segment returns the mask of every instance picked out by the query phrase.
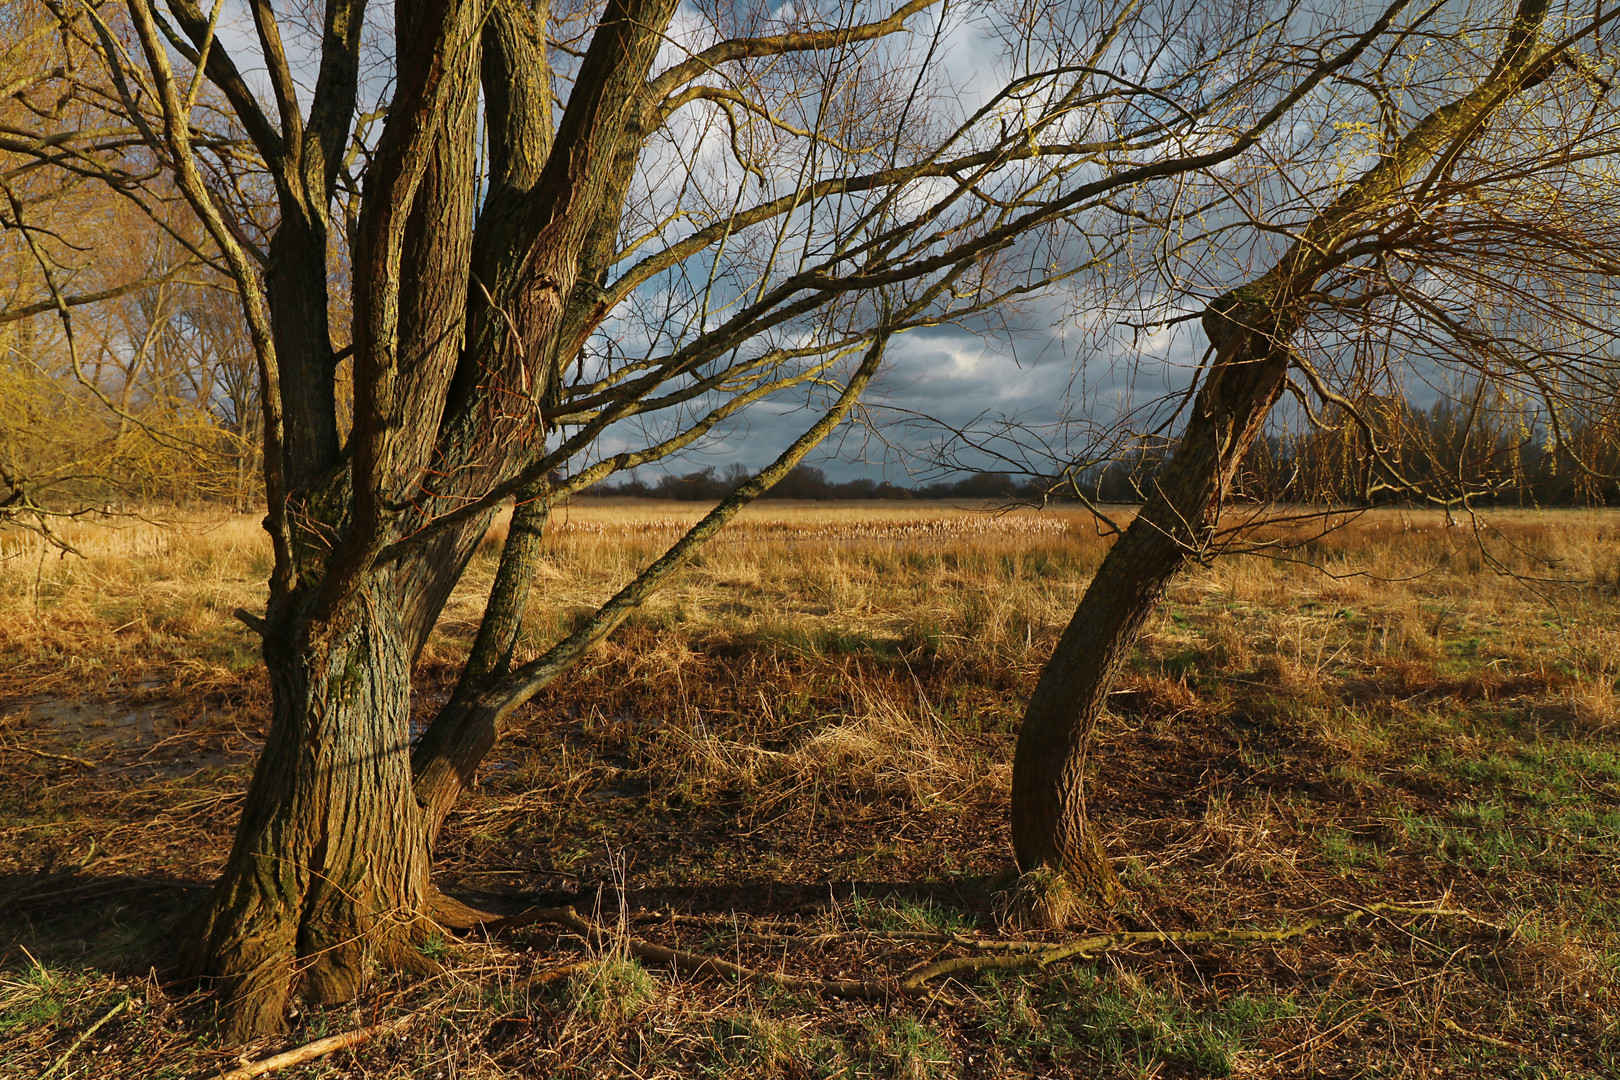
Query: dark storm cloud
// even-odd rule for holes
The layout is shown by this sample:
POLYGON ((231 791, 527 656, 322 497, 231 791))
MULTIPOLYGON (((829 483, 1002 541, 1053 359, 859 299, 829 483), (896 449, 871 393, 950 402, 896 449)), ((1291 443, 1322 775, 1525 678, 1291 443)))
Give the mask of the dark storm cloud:
MULTIPOLYGON (((1043 443, 1060 457, 1065 447, 1084 443, 1093 426, 1109 427, 1124 413, 1171 398, 1186 387, 1203 339, 1193 331, 1167 332, 1133 343, 1128 337, 1066 322, 1040 331, 1028 329, 1015 334, 978 334, 954 327, 925 328, 904 334, 891 341, 883 369, 865 396, 864 423, 847 422, 810 460, 835 478, 874 477, 905 483, 939 465, 938 447, 956 431, 992 442, 1007 437, 1007 424, 1015 424, 1026 444, 1043 443)), ((824 396, 809 397, 803 391, 761 404, 662 468, 645 470, 644 476, 738 463, 757 468, 768 463, 811 424, 827 404, 824 396)), ((601 453, 646 444, 646 434, 627 429, 610 433, 602 442, 601 453)), ((955 446, 952 458, 968 467, 997 468, 994 458, 955 446)))

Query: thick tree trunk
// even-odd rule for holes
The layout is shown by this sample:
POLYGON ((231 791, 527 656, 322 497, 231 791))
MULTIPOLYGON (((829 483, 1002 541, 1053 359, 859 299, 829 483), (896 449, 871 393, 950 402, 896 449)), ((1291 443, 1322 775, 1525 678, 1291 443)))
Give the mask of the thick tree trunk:
POLYGON ((242 819, 227 867, 191 929, 185 960, 191 973, 215 982, 224 999, 227 1036, 243 1039, 281 1029, 289 993, 296 988, 313 1003, 344 1001, 357 991, 372 963, 420 970, 430 966, 417 949, 426 929, 421 913, 428 884, 429 857, 423 820, 412 795, 408 745, 409 659, 395 614, 368 591, 328 622, 301 624, 267 638, 264 653, 272 680, 273 716, 267 743, 248 791, 242 819))

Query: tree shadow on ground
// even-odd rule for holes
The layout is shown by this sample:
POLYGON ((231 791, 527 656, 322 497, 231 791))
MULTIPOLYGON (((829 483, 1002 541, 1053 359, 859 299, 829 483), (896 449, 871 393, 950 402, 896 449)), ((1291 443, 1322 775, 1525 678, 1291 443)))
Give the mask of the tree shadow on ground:
POLYGON ((471 906, 505 916, 532 906, 549 907, 571 906, 582 912, 599 911, 608 916, 622 909, 629 912, 721 916, 733 914, 777 918, 818 914, 834 909, 866 904, 896 909, 932 909, 942 915, 983 921, 991 918, 1004 887, 1013 879, 1010 872, 996 875, 964 877, 948 881, 887 881, 865 880, 787 881, 759 877, 715 885, 632 887, 622 892, 611 883, 570 890, 508 890, 449 887, 445 890, 471 906))
POLYGON ((111 874, 78 871, 0 874, 0 968, 49 964, 92 968, 114 976, 137 975, 168 967, 173 958, 172 938, 176 925, 204 896, 211 883, 177 878, 111 874))

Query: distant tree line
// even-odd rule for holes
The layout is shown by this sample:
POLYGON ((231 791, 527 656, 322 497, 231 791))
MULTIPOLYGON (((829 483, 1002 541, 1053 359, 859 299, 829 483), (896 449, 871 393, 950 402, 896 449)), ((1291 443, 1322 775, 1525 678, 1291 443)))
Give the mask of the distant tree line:
MULTIPOLYGON (((1329 413, 1303 433, 1272 433, 1255 441, 1245 458, 1230 496, 1237 500, 1343 505, 1376 505, 1427 498, 1489 506, 1620 506, 1620 426, 1607 417, 1566 417, 1563 440, 1553 439, 1545 423, 1519 413, 1500 400, 1487 402, 1465 395, 1441 400, 1427 408, 1389 397, 1358 402, 1357 423, 1346 413, 1329 413)), ((911 486, 864 478, 842 481, 830 479, 822 468, 800 465, 763 498, 810 500, 957 500, 1143 502, 1175 447, 1175 439, 1138 442, 1099 462, 1059 475, 1022 475, 987 470, 911 486)), ((736 464, 594 487, 592 495, 717 502, 750 475, 745 466, 736 464)))
MULTIPOLYGON (((822 468, 800 465, 761 498, 826 501, 833 500, 970 500, 1036 498, 1045 485, 1039 480, 1018 478, 1005 473, 981 472, 954 479, 909 487, 867 478, 839 481, 828 478, 822 468)), ((718 501, 751 474, 745 466, 734 464, 719 470, 711 466, 680 475, 668 474, 649 481, 635 477, 615 485, 602 485, 591 489, 592 495, 637 497, 689 501, 718 501)))
MULTIPOLYGON (((1549 424, 1516 408, 1507 400, 1466 392, 1425 407, 1395 398, 1369 397, 1355 404, 1354 420, 1348 411, 1330 411, 1303 433, 1272 433, 1255 440, 1237 473, 1229 496, 1236 500, 1342 505, 1376 505, 1425 499, 1485 506, 1620 506, 1620 426, 1612 415, 1562 416, 1560 437, 1554 437, 1549 424)), ((1140 502, 1153 487, 1175 447, 1174 439, 1141 443, 1079 473, 1068 492, 1054 491, 1054 498, 1074 497, 1074 489, 1096 502, 1140 502)))

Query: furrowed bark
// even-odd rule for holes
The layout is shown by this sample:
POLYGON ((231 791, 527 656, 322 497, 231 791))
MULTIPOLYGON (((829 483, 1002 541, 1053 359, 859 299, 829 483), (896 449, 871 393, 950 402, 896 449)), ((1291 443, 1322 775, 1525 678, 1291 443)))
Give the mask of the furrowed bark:
POLYGON ((1211 303, 1202 320, 1214 354, 1179 442, 1139 513, 1105 557, 1041 675, 1026 710, 1015 753, 1010 829, 1018 865, 1026 872, 1043 866, 1058 872, 1092 902, 1108 906, 1117 899, 1120 885, 1087 813, 1085 774, 1094 732, 1111 687, 1169 581, 1191 557, 1206 551, 1232 477, 1284 388, 1293 353, 1290 341, 1304 314, 1305 297, 1325 272, 1338 265, 1337 251, 1400 206, 1406 188, 1424 167, 1477 137, 1490 115, 1514 94, 1538 82, 1558 51, 1535 49, 1536 34, 1547 13, 1548 0, 1523 0, 1491 75, 1470 92, 1427 115, 1399 141, 1390 155, 1351 185, 1315 218, 1267 274, 1211 303))
POLYGON ((327 234, 325 221, 310 216, 304 206, 288 207, 284 201, 281 222, 271 242, 265 278, 266 303, 275 316, 271 322, 279 365, 279 385, 285 433, 284 468, 288 494, 303 493, 339 459, 339 444, 332 371, 334 367, 327 308, 327 234))
MULTIPOLYGON (((356 254, 357 407, 351 473, 320 472, 333 455, 300 446, 294 457, 304 484, 296 586, 274 591, 262 629, 275 698, 271 728, 227 869, 193 925, 187 967, 221 990, 227 1034, 244 1038, 281 1028, 290 992, 325 1003, 352 997, 373 965, 423 967, 418 944, 431 906, 428 820, 412 792, 408 724, 411 659, 483 531, 476 521, 436 539, 415 557, 379 568, 368 555, 375 545, 436 513, 435 499, 487 482, 520 450, 492 437, 506 420, 541 430, 535 417, 510 412, 506 391, 532 374, 536 400, 546 373, 522 368, 524 344, 463 333, 471 264, 472 145, 478 37, 466 31, 482 17, 454 0, 424 0, 401 11, 400 125, 385 141, 371 174, 356 254), (420 471, 443 460, 433 442, 455 362, 488 376, 474 386, 473 424, 449 488, 417 497, 420 471)), ((569 154, 549 161, 531 137, 549 124, 549 73, 533 64, 545 46, 534 25, 503 8, 485 29, 495 51, 489 71, 517 64, 525 75, 503 99, 499 183, 532 212, 526 237, 502 234, 499 217, 478 223, 505 294, 535 301, 522 325, 536 343, 548 342, 560 313, 547 297, 565 291, 600 202, 603 159, 620 160, 628 126, 616 112, 645 78, 672 4, 632 2, 611 11, 590 52, 602 75, 592 92, 574 94, 569 154)), ((533 563, 540 506, 524 507, 473 668, 475 678, 503 673, 520 629, 522 589, 533 563)), ((301 319, 315 275, 290 274, 271 302, 282 337, 297 336, 301 353, 323 363, 314 380, 330 391, 331 366, 320 319, 301 319)), ((324 417, 303 409, 291 421, 305 440, 321 435, 324 417)), ((307 256, 314 228, 286 233, 307 256)), ((287 258, 289 271, 314 259, 287 258)))
POLYGON ((213 983, 227 1004, 222 1023, 229 1038, 244 1039, 282 1028, 288 996, 297 985, 312 1002, 337 1002, 354 995, 372 963, 415 968, 427 966, 416 947, 427 929, 420 916, 428 881, 428 852, 423 821, 411 793, 408 753, 409 660, 398 625, 383 597, 366 593, 324 625, 304 622, 296 633, 270 633, 263 647, 272 682, 272 721, 266 744, 250 785, 233 850, 222 875, 190 929, 184 965, 190 973, 213 983))
POLYGON ((184 967, 218 987, 227 1035, 242 1039, 281 1029, 288 995, 298 989, 310 1002, 331 1003, 352 998, 374 965, 421 971, 431 967, 416 947, 426 935, 429 852, 424 821, 412 794, 409 758, 410 667, 417 646, 395 578, 408 564, 378 571, 356 555, 356 510, 366 511, 359 541, 390 526, 391 452, 403 439, 397 405, 411 399, 412 377, 454 351, 466 262, 472 193, 471 104, 475 99, 474 57, 466 52, 467 6, 430 1, 401 15, 412 41, 404 53, 400 107, 418 106, 417 122, 393 140, 379 183, 401 199, 371 225, 357 261, 360 273, 383 266, 383 278, 366 277, 356 329, 359 356, 374 378, 361 378, 356 475, 339 468, 330 402, 334 364, 325 322, 327 280, 324 213, 306 213, 298 198, 302 180, 319 188, 334 171, 329 157, 331 127, 345 125, 343 93, 332 91, 320 104, 304 147, 312 153, 309 176, 283 175, 284 216, 272 255, 267 290, 278 342, 291 342, 300 361, 282 374, 304 380, 294 395, 309 405, 287 418, 296 433, 282 458, 303 488, 292 492, 296 577, 278 572, 262 631, 273 696, 270 728, 226 869, 193 923, 184 967), (402 289, 393 271, 402 256, 424 263, 402 289), (454 207, 466 204, 459 231, 454 207))
MULTIPOLYGON (((558 337, 569 300, 580 277, 582 252, 612 193, 617 163, 636 158, 648 133, 638 121, 647 111, 646 78, 675 7, 672 0, 610 0, 578 72, 574 90, 558 124, 553 151, 536 174, 532 151, 524 152, 524 137, 540 127, 540 97, 549 91, 549 72, 534 47, 533 32, 509 13, 489 31, 498 51, 486 67, 486 75, 509 74, 518 80, 494 101, 507 109, 493 131, 500 136, 501 187, 493 188, 479 220, 471 262, 473 284, 467 307, 466 346, 448 394, 433 463, 436 474, 492 480, 511 458, 491 453, 491 448, 535 443, 559 361, 558 337)), ((452 494, 440 485, 424 484, 435 495, 452 494)))
MULTIPOLYGON (((468 298, 483 302, 487 254, 473 255, 474 247, 483 252, 506 241, 498 212, 490 209, 507 204, 532 187, 548 156, 552 141, 551 78, 545 55, 544 8, 532 9, 517 0, 492 2, 480 39, 480 76, 483 88, 490 190, 484 213, 473 226, 466 251, 457 245, 457 278, 445 280, 455 286, 459 307, 450 333, 442 335, 440 346, 461 350, 460 357, 448 354, 434 364, 439 397, 419 374, 410 425, 422 439, 411 452, 417 462, 436 456, 440 465, 446 461, 432 444, 441 426, 444 384, 449 381, 444 360, 480 373, 471 384, 486 394, 499 388, 487 356, 462 346, 468 298)), ((423 647, 464 568, 484 536, 493 517, 493 508, 427 543, 400 563, 394 573, 414 654, 423 647)), ((484 453, 485 472, 500 475, 512 459, 520 458, 524 440, 517 438, 484 453)), ((424 491, 401 525, 408 532, 444 509, 441 502, 424 491)), ((436 470, 429 484, 444 485, 443 470, 436 470)), ((530 436, 544 424, 529 423, 530 436)), ((470 199, 457 216, 471 209, 470 199)), ((550 371, 536 377, 550 380, 550 371)))
MULTIPOLYGON (((646 76, 673 8, 667 0, 632 0, 610 4, 589 49, 578 81, 590 91, 573 94, 558 130, 557 152, 551 154, 551 76, 546 60, 542 14, 506 0, 492 4, 481 34, 480 68, 490 126, 490 190, 476 223, 461 283, 465 288, 460 326, 443 328, 442 339, 459 346, 453 377, 422 378, 423 393, 408 398, 393 458, 401 496, 411 504, 401 512, 396 532, 404 537, 510 476, 514 463, 536 454, 547 430, 546 410, 561 359, 555 347, 567 297, 578 277, 584 248, 605 196, 612 191, 611 164, 636 160, 646 133, 632 121, 640 114, 646 76)), ((485 528, 457 526, 454 541, 432 540, 434 550, 414 556, 416 571, 396 570, 412 633, 424 638, 485 528)))

